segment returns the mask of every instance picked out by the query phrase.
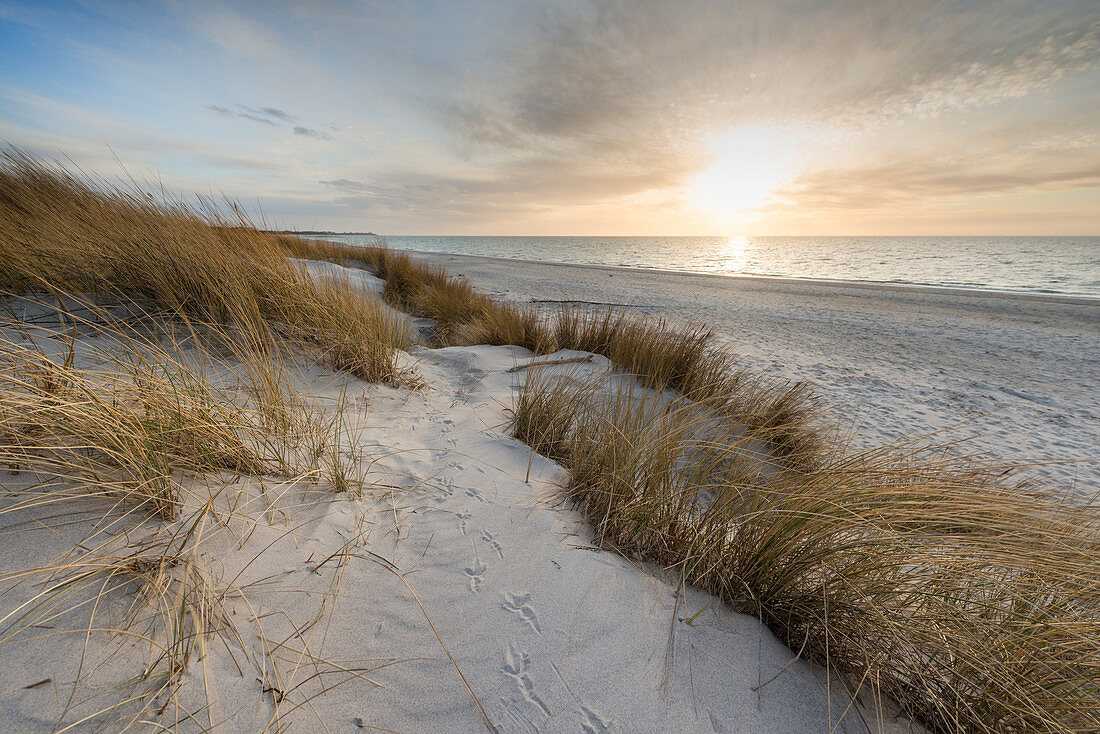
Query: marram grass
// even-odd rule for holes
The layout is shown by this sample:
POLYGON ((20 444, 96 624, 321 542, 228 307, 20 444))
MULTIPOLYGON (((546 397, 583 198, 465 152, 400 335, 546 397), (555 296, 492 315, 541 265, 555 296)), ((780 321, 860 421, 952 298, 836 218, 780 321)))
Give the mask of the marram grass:
POLYGON ((84 178, 10 148, 0 152, 0 292, 115 294, 152 304, 168 313, 233 329, 254 343, 265 343, 280 335, 315 350, 333 366, 367 380, 401 383, 411 377, 397 366, 396 350, 407 346, 411 338, 402 322, 367 295, 340 281, 318 283, 286 260, 300 245, 294 238, 260 231, 232 204, 225 212, 206 200, 194 206, 138 188, 113 187, 84 178))
POLYGON ((640 387, 675 391, 683 397, 657 409, 632 389, 617 399, 598 398, 599 386, 532 373, 516 399, 513 435, 571 469, 570 494, 581 504, 605 546, 674 568, 686 582, 714 592, 742 611, 759 616, 793 648, 843 674, 853 687, 891 696, 905 711, 938 732, 1100 732, 1100 509, 1088 499, 1017 480, 1018 470, 973 459, 921 439, 853 454, 820 419, 817 401, 806 384, 777 381, 738 364, 733 354, 711 346, 709 331, 701 326, 676 327, 652 317, 564 308, 548 319, 487 297, 460 280, 380 246, 367 249, 320 243, 325 259, 366 262, 386 281, 385 299, 393 306, 437 321, 436 344, 517 344, 542 355, 562 348, 596 352, 639 379, 640 387))
POLYGON ((1090 502, 1013 480, 1010 470, 961 457, 947 447, 896 445, 862 452, 823 454, 812 468, 772 465, 753 447, 752 434, 722 424, 714 410, 684 398, 656 407, 631 392, 608 398, 599 385, 534 373, 517 397, 513 426, 515 436, 571 468, 570 493, 591 520, 599 543, 676 570, 684 582, 712 591, 741 611, 761 617, 789 646, 845 675, 852 686, 889 696, 937 732, 1086 732, 1100 729, 1100 514, 1090 502))
POLYGON ((812 466, 831 438, 818 419, 818 405, 806 384, 773 379, 740 367, 733 353, 711 345, 710 330, 701 325, 675 326, 662 319, 610 310, 594 312, 563 307, 549 319, 541 318, 535 311, 495 300, 442 270, 413 260, 407 253, 391 251, 384 246, 356 247, 327 242, 298 242, 297 256, 319 258, 346 265, 368 265, 385 283, 384 298, 392 307, 435 321, 434 346, 484 344, 521 346, 541 355, 564 349, 593 352, 608 358, 621 369, 637 376, 645 385, 657 389, 670 388, 728 414, 768 441, 790 466, 812 466))
MULTIPOLYGON (((0 573, 0 646, 24 645, 33 656, 35 642, 64 637, 84 642, 64 648, 80 655, 73 681, 59 684, 57 729, 83 724, 114 730, 146 726, 162 728, 196 716, 180 698, 189 677, 204 681, 208 651, 223 647, 279 697, 270 728, 315 696, 293 682, 302 665, 332 681, 353 679, 364 671, 308 652, 287 662, 265 643, 262 620, 229 613, 226 606, 249 607, 250 588, 224 576, 216 561, 218 548, 242 542, 259 517, 279 511, 278 495, 268 497, 264 487, 316 482, 334 492, 357 492, 365 485, 365 469, 346 430, 345 402, 324 413, 292 383, 285 347, 252 345, 211 325, 143 318, 139 323, 121 322, 102 310, 81 314, 50 311, 48 302, 28 302, 40 315, 33 323, 0 319, 0 458, 5 498, 0 513, 6 543, 30 526, 46 528, 71 545, 57 557, 0 573)), ((320 615, 331 609, 337 585, 322 597, 320 615)), ((217 728, 218 720, 199 710, 200 728, 217 728)))

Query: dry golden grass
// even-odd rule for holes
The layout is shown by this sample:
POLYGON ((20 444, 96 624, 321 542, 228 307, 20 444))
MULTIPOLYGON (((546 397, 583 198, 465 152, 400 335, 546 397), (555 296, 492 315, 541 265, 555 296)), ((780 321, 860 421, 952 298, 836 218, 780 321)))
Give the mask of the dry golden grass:
POLYGON ((152 527, 139 517, 107 511, 99 516, 112 532, 82 539, 81 550, 33 567, 0 574, 3 598, 24 587, 23 601, 0 618, 0 646, 21 645, 33 656, 35 642, 61 637, 76 638, 79 661, 71 684, 59 681, 57 707, 49 707, 60 732, 93 721, 96 730, 125 731, 131 728, 220 730, 223 715, 246 702, 229 700, 216 688, 226 680, 207 669, 214 652, 226 654, 241 676, 256 679, 254 707, 266 703, 269 721, 256 727, 256 731, 285 731, 287 718, 300 708, 316 717, 314 725, 323 730, 328 725, 311 700, 333 688, 358 679, 374 685, 366 675, 394 663, 394 659, 326 660, 312 630, 324 626, 335 605, 348 553, 334 563, 331 580, 317 580, 315 609, 299 622, 304 633, 282 634, 282 625, 257 614, 258 597, 273 593, 269 583, 228 578, 215 558, 231 533, 223 515, 232 504, 244 514, 228 483, 210 493, 208 501, 174 522, 152 527))
POLYGON ((11 472, 30 471, 44 483, 71 482, 77 494, 108 492, 134 500, 169 518, 175 511, 177 494, 173 470, 259 472, 262 461, 243 436, 249 427, 240 421, 240 411, 222 399, 195 372, 164 353, 145 349, 138 359, 120 359, 111 372, 82 370, 72 365, 72 344, 63 364, 38 351, 37 345, 3 339, 0 343, 0 459, 11 472))
POLYGON ((396 320, 364 295, 337 284, 318 284, 286 260, 306 246, 290 237, 260 231, 232 204, 225 213, 206 200, 196 207, 134 187, 125 189, 88 181, 59 166, 47 164, 11 148, 0 153, 0 290, 18 293, 47 291, 72 293, 121 294, 132 299, 150 301, 166 311, 200 322, 225 324, 255 343, 267 343, 280 334, 316 349, 334 366, 368 380, 402 383, 408 376, 397 367, 395 350, 407 345, 409 338, 396 320))
POLYGON ((584 509, 604 546, 676 569, 684 581, 715 593, 743 612, 759 616, 793 649, 844 674, 854 687, 885 694, 935 730, 949 732, 1086 732, 1100 729, 1100 514, 1091 503, 1013 480, 1011 470, 966 459, 945 447, 893 446, 852 454, 822 455, 814 467, 797 469, 762 457, 752 435, 715 419, 714 408, 684 398, 657 406, 631 391, 608 398, 602 386, 533 374, 516 400, 514 434, 539 451, 563 461, 571 470, 570 493, 584 509))
POLYGON ((439 269, 416 262, 405 253, 390 250, 384 246, 356 247, 327 242, 300 243, 297 254, 347 265, 365 265, 386 281, 384 298, 392 307, 435 321, 434 346, 483 344, 521 346, 541 355, 568 348, 604 355, 622 369, 639 377, 647 386, 657 389, 670 388, 722 411, 771 444, 790 466, 811 467, 828 444, 829 434, 818 419, 818 406, 807 384, 770 379, 739 367, 732 353, 712 346, 710 330, 700 325, 675 326, 659 318, 610 310, 595 312, 562 307, 552 319, 543 319, 533 310, 497 301, 439 269))
POLYGON ((36 324, 32 331, 22 323, 0 319, 0 461, 10 473, 30 472, 39 487, 65 486, 65 491, 52 498, 112 496, 144 506, 169 519, 178 505, 179 474, 229 473, 252 475, 303 475, 320 471, 319 461, 332 434, 331 419, 325 419, 289 384, 287 369, 275 351, 251 351, 213 328, 185 328, 191 347, 185 347, 168 331, 146 331, 69 316, 74 325, 67 331, 36 324), (217 361, 194 336, 199 331, 211 341, 232 346, 231 361, 217 361), (76 363, 77 347, 89 345, 82 361, 94 363, 94 367, 76 363))
MULTIPOLYGON (((287 656, 278 645, 254 645, 266 635, 259 618, 234 617, 225 610, 228 602, 249 608, 248 590, 217 572, 217 549, 239 545, 262 516, 276 517, 279 499, 267 496, 263 486, 324 483, 334 492, 357 492, 365 483, 364 461, 348 432, 345 400, 324 414, 294 384, 283 348, 247 343, 213 326, 155 320, 120 322, 105 312, 51 312, 46 303, 29 303, 39 316, 33 324, 0 319, 0 468, 5 472, 0 517, 5 536, 18 535, 20 527, 41 527, 72 545, 57 558, 0 573, 0 598, 6 603, 0 622, 0 645, 24 644, 63 634, 85 640, 68 699, 59 698, 58 728, 90 720, 114 730, 143 725, 163 728, 181 717, 204 728, 218 726, 211 713, 190 709, 178 699, 188 673, 217 646, 230 651, 242 668, 250 665, 269 690, 278 690, 272 729, 291 711, 309 704, 308 681, 322 675, 329 686, 375 668, 331 663, 309 649, 287 656), (134 670, 134 651, 144 648, 144 661, 134 670)), ((319 616, 330 612, 339 585, 321 593, 319 616)), ((205 682, 205 666, 190 678, 205 682)))
POLYGON ((731 352, 712 346, 710 329, 696 323, 676 328, 659 318, 608 311, 590 313, 561 308, 554 325, 556 347, 594 352, 605 356, 622 369, 637 376, 648 387, 659 390, 670 388, 691 399, 720 411, 769 442, 787 464, 805 468, 813 466, 828 443, 828 433, 819 421, 817 403, 807 385, 768 378, 740 367, 731 352))

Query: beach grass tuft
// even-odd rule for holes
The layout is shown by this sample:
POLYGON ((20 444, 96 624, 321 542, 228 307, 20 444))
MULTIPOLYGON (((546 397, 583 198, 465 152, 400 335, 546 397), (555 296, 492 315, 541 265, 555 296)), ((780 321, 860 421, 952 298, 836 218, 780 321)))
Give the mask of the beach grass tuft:
POLYGON ((608 309, 595 311, 563 307, 547 319, 534 310, 494 299, 440 269, 417 262, 406 253, 389 250, 382 241, 372 246, 353 246, 330 242, 303 242, 298 253, 346 265, 365 265, 386 281, 383 298, 393 307, 434 322, 433 346, 481 344, 521 346, 541 355, 564 349, 592 352, 603 356, 653 389, 669 388, 723 411, 770 442, 783 460, 793 466, 812 467, 829 443, 829 432, 820 418, 819 402, 805 383, 774 379, 741 367, 732 352, 712 345, 710 329, 700 324, 677 325, 645 314, 630 314, 608 309))
MULTIPOLYGON (((292 383, 283 348, 249 345, 212 325, 154 320, 120 321, 101 309, 79 314, 24 298, 34 320, 0 319, 0 466, 6 473, 0 518, 8 535, 30 525, 45 528, 72 545, 55 558, 0 573, 0 594, 7 612, 0 619, 0 646, 62 636, 84 638, 71 691, 61 707, 57 726, 68 720, 110 722, 118 728, 172 720, 165 710, 215 727, 213 716, 189 711, 179 697, 196 662, 207 659, 214 646, 222 646, 265 679, 280 677, 281 662, 264 650, 255 653, 226 604, 248 607, 245 591, 220 572, 208 545, 240 544, 243 530, 256 525, 255 516, 277 512, 278 499, 266 497, 265 483, 325 482, 333 493, 357 491, 364 483, 363 457, 348 438, 346 401, 326 412, 319 409, 292 383), (127 680, 119 680, 118 658, 138 667, 127 680), (69 525, 87 528, 81 537, 70 537, 69 525)), ((294 662, 327 669, 326 675, 356 676, 311 654, 294 662)), ((189 678, 204 682, 205 666, 189 678)), ((256 619, 248 639, 263 631, 256 619)))
MULTIPOLYGON (((775 463, 751 431, 739 431, 715 417, 716 410, 686 397, 660 403, 630 385, 609 393, 605 385, 535 372, 517 396, 513 435, 570 468, 569 492, 589 518, 602 545, 673 569, 684 582, 711 591, 739 610, 759 617, 794 650, 842 674, 854 689, 891 697, 904 711, 940 732, 1094 732, 1100 724, 1100 517, 1094 503, 1015 479, 1013 468, 980 462, 948 447, 917 441, 858 452, 820 453, 813 467, 775 463)), ((789 420, 782 405, 765 410, 789 420)), ((723 383, 701 393, 715 395, 723 383)))
POLYGON ((301 247, 293 237, 260 231, 233 203, 220 207, 208 199, 191 206, 162 192, 100 183, 11 148, 0 152, 0 290, 15 293, 41 292, 118 295, 197 322, 228 326, 252 343, 269 343, 279 334, 314 349, 335 367, 367 380, 403 383, 410 376, 397 366, 396 350, 408 344, 408 334, 364 293, 351 293, 346 285, 316 282, 286 259, 301 247))

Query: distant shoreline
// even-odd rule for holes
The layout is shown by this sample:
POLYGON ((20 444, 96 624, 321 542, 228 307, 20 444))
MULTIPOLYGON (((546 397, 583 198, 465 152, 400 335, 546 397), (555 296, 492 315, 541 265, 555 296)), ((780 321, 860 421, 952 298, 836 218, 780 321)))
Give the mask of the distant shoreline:
POLYGON ((752 282, 768 282, 828 287, 951 295, 980 298, 1024 299, 1034 302, 1045 302, 1100 307, 1100 296, 999 289, 964 286, 953 286, 900 282, 805 278, 789 276, 717 273, 618 265, 606 265, 527 259, 418 250, 402 250, 416 256, 441 256, 508 263, 533 264, 560 267, 575 267, 636 274, 648 273, 686 277, 699 277, 752 282))

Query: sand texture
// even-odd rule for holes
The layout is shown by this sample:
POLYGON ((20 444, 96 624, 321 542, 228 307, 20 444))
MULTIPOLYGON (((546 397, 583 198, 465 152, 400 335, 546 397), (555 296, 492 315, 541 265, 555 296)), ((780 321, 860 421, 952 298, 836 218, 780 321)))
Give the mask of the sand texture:
MULTIPOLYGON (((339 449, 365 457, 362 493, 335 494, 325 481, 271 477, 193 477, 183 479, 182 507, 174 524, 121 519, 126 508, 103 501, 9 509, 37 489, 31 473, 4 474, 0 523, 0 572, 8 574, 39 565, 79 563, 91 547, 125 557, 171 533, 187 537, 180 561, 166 572, 171 578, 199 578, 210 592, 215 631, 189 661, 174 697, 139 698, 151 685, 140 673, 159 669, 147 639, 163 639, 138 602, 135 587, 87 588, 0 648, 0 720, 9 731, 114 731, 124 716, 137 715, 132 730, 317 731, 488 731, 470 690, 499 732, 861 732, 863 715, 875 731, 906 731, 908 723, 853 708, 834 678, 830 695, 823 670, 800 660, 752 617, 732 613, 712 596, 681 588, 664 572, 594 547, 582 517, 560 499, 564 470, 507 435, 508 408, 527 371, 511 369, 532 356, 520 348, 475 346, 433 350, 417 347, 403 359, 423 377, 423 390, 371 385, 308 363, 294 363, 289 376, 323 413, 345 407, 339 449), (132 695, 136 701, 96 715, 132 695)), ((594 289, 562 272, 562 285, 523 283, 533 272, 490 261, 463 261, 458 270, 521 299, 579 296, 620 299, 618 291, 594 289)), ((790 326, 775 364, 798 352, 794 332, 817 335, 802 363, 815 379, 860 361, 854 345, 828 340, 808 322, 790 326), (829 345, 837 348, 827 364, 818 362, 829 345)), ((1 598, 0 615, 11 626, 57 578, 37 576, 12 585, 1 598)), ((36 330, 52 326, 46 313, 19 312, 36 323, 9 340, 35 340, 46 353, 59 354, 66 346, 36 330)), ((77 342, 76 365, 95 370, 108 343, 86 334, 77 342)), ((690 293, 674 279, 633 275, 666 283, 662 304, 690 293)), ((617 283, 623 275, 579 268, 584 277, 617 283)), ((609 368, 598 356, 579 368, 596 377, 609 368)), ((228 358, 219 372, 228 380, 240 366, 228 358)), ((894 393, 869 392, 885 408, 894 393)), ((733 306, 705 296, 710 311, 733 306)), ((774 293, 765 300, 777 311, 784 297, 774 293)), ((749 328, 736 337, 752 343, 749 328)))

